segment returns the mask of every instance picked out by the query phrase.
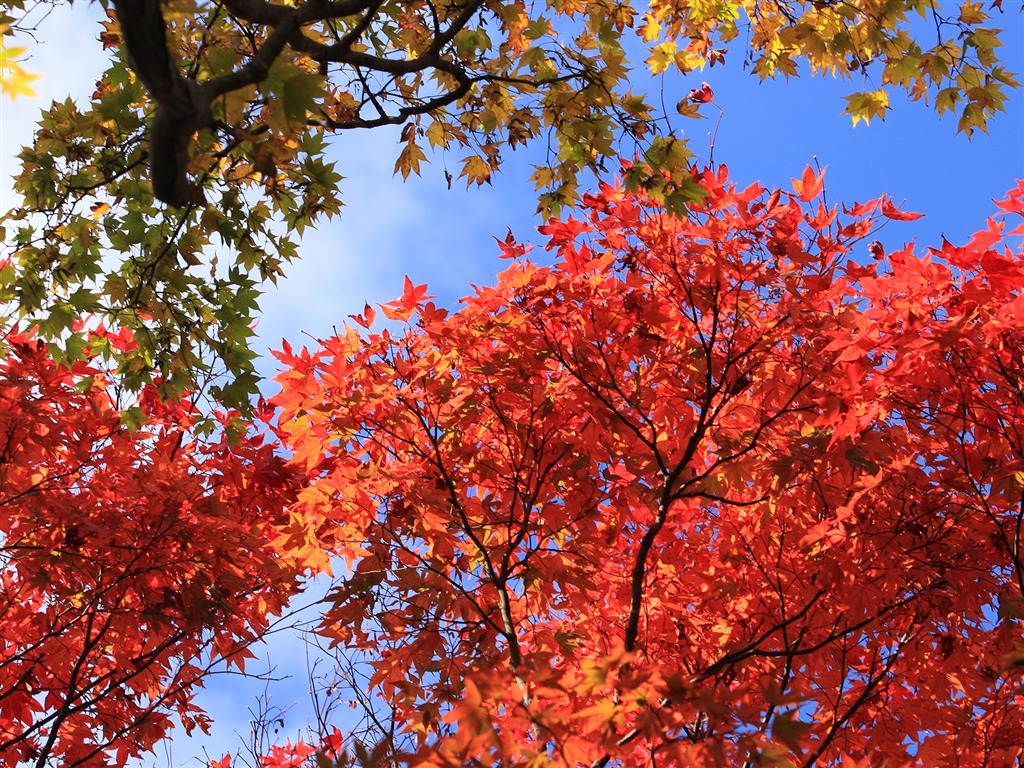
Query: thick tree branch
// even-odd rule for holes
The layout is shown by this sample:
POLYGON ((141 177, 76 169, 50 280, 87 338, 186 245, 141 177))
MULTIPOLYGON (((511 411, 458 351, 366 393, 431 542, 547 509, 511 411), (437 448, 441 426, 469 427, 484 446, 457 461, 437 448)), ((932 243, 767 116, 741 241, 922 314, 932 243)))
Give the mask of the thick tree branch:
POLYGON ((114 6, 123 35, 130 65, 157 105, 151 128, 149 154, 150 172, 154 195, 158 200, 177 207, 185 207, 193 201, 193 190, 186 175, 189 142, 194 131, 210 126, 212 122, 211 99, 198 84, 185 78, 171 59, 166 40, 166 29, 160 7, 160 0, 114 0, 114 6))
POLYGON ((185 77, 172 59, 159 0, 113 0, 131 66, 157 106, 150 133, 149 161, 155 199, 182 208, 194 202, 197 194, 187 175, 189 141, 195 131, 213 126, 212 101, 219 96, 261 82, 287 45, 323 64, 334 62, 394 75, 409 74, 433 68, 451 75, 458 85, 449 92, 401 109, 396 115, 339 124, 330 120, 321 123, 328 128, 368 127, 405 121, 407 117, 441 108, 467 95, 474 82, 462 68, 441 57, 441 52, 482 6, 480 0, 468 4, 421 55, 411 60, 389 59, 351 50, 354 44, 373 22, 380 0, 314 1, 295 7, 258 0, 225 0, 224 5, 235 18, 272 28, 265 40, 243 67, 200 84, 185 77), (342 18, 363 13, 357 24, 333 46, 308 38, 302 31, 305 25, 333 18, 342 18))

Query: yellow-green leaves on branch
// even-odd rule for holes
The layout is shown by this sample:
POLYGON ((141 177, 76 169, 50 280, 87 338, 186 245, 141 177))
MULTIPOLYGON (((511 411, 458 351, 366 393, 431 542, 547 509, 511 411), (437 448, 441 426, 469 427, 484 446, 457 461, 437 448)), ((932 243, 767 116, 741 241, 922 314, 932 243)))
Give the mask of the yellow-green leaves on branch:
POLYGON ((855 127, 860 120, 867 124, 871 123, 872 118, 877 117, 884 119, 886 112, 890 105, 888 93, 882 89, 856 94, 846 97, 847 106, 843 114, 851 114, 855 127))

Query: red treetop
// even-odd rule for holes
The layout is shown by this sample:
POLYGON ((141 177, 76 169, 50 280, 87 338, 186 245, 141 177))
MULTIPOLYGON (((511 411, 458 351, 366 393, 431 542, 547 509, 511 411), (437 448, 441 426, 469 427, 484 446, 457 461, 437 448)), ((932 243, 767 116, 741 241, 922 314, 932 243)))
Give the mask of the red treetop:
MULTIPOLYGON (((10 766, 119 766, 148 751, 169 732, 175 715, 186 727, 207 729, 207 719, 192 701, 193 690, 217 662, 243 668, 249 644, 267 630, 269 614, 280 612, 299 585, 300 562, 277 544, 287 523, 286 506, 294 491, 294 476, 258 435, 203 443, 192 432, 193 412, 187 401, 161 402, 152 391, 144 392, 137 412, 146 422, 137 430, 126 427, 110 384, 96 358, 77 362, 70 369, 54 363, 43 343, 16 331, 5 336, 10 352, 0 366, 0 558, 3 567, 0 588, 0 764, 10 766)), ((98 333, 90 341, 97 347, 131 343, 130 336, 98 333)))
MULTIPOLYGON (((280 429, 309 483, 298 504, 303 519, 319 521, 325 550, 345 557, 352 571, 331 596, 322 632, 334 642, 365 653, 381 703, 372 710, 386 755, 414 766, 793 766, 855 765, 1016 766, 1024 740, 1021 683, 1024 600, 1024 297, 1024 259, 1006 249, 998 220, 961 249, 947 245, 923 258, 889 243, 887 255, 868 259, 868 242, 883 219, 911 219, 885 199, 840 212, 820 204, 821 179, 808 170, 791 194, 730 187, 722 169, 698 175, 708 197, 684 219, 612 186, 586 199, 583 217, 542 227, 556 262, 540 267, 510 238, 501 247, 514 260, 494 287, 481 288, 450 316, 424 299, 424 288, 407 285, 404 298, 380 309, 404 326, 400 332, 348 330, 312 351, 283 351, 280 429)), ((1001 205, 1008 216, 1024 212, 1024 185, 1001 205)))

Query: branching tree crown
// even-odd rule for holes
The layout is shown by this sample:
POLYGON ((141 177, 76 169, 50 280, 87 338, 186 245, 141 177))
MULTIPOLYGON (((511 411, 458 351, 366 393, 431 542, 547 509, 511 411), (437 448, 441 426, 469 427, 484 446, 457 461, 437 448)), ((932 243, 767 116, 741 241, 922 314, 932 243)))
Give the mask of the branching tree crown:
MULTIPOLYGON (((328 722, 312 742, 328 765, 348 747, 338 765, 625 767, 1010 766, 1020 761, 1024 739, 1024 539, 1024 323, 1023 184, 971 241, 919 254, 869 239, 881 222, 913 218, 884 199, 840 210, 823 205, 821 178, 809 168, 790 193, 729 186, 724 170, 699 177, 707 198, 682 219, 640 195, 608 186, 585 200, 581 216, 545 228, 556 263, 539 267, 510 235, 502 248, 513 261, 494 285, 480 288, 451 314, 433 305, 424 287, 408 283, 402 297, 378 309, 403 329, 378 330, 371 310, 313 349, 282 351, 281 434, 310 485, 296 507, 331 523, 324 545, 348 561, 351 571, 330 597, 320 633, 342 648, 361 651, 369 674, 365 733, 347 731, 344 744, 328 722)), ((311 747, 269 758, 266 766, 284 766, 311 747)))
POLYGON ((165 401, 149 386, 136 402, 124 402, 98 354, 103 347, 132 345, 130 332, 93 331, 88 352, 70 367, 53 361, 43 341, 9 327, 2 335, 10 350, 0 364, 0 628, 4 639, 0 652, 0 765, 84 768, 127 764, 149 752, 177 726, 207 731, 210 721, 193 697, 209 676, 244 667, 254 655, 249 646, 263 638, 299 588, 307 562, 282 536, 290 524, 288 506, 296 494, 295 476, 258 433, 230 441, 202 439, 195 432, 197 412, 190 400, 165 401))

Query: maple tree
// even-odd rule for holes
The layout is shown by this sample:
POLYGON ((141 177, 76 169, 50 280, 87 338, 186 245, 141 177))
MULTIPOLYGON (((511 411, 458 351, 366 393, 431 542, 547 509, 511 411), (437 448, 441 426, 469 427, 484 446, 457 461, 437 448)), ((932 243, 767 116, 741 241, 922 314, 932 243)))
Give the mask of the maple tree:
POLYGON ((293 468, 308 478, 294 513, 321 528, 320 546, 346 562, 347 573, 328 598, 320 632, 326 640, 359 654, 370 677, 366 731, 357 745, 325 725, 318 754, 307 742, 276 749, 264 766, 322 765, 515 766, 1017 766, 1024 738, 1024 303, 1023 182, 1001 203, 999 215, 962 247, 946 242, 922 255, 875 238, 882 223, 917 218, 884 199, 840 209, 824 205, 822 177, 809 168, 789 192, 734 188, 721 168, 693 173, 704 200, 681 217, 640 193, 609 185, 584 198, 581 215, 542 227, 554 263, 537 264, 511 235, 499 244, 511 263, 494 286, 480 287, 450 314, 408 280, 402 298, 366 312, 314 349, 283 348, 279 430, 293 468))
POLYGON ((295 477, 258 433, 202 438, 194 429, 197 412, 187 399, 162 401, 149 386, 134 404, 120 400, 114 380, 101 363, 103 348, 134 344, 130 334, 92 327, 89 351, 70 366, 52 360, 47 345, 30 334, 8 327, 3 338, 9 351, 0 366, 0 634, 0 763, 6 765, 79 767, 122 766, 150 751, 180 722, 186 732, 209 729, 209 720, 193 697, 208 676, 245 668, 252 643, 267 635, 272 619, 298 590, 307 564, 299 549, 288 545, 288 502, 294 497, 295 477))
MULTIPOLYGON (((679 126, 710 100, 711 88, 689 90, 696 70, 740 59, 759 78, 796 75, 801 61, 813 73, 865 79, 846 106, 854 121, 885 115, 892 90, 931 101, 939 112, 957 112, 960 130, 971 132, 1001 110, 1014 77, 998 61, 999 31, 992 18, 1001 3, 964 2, 955 7, 924 0, 787 0, 679 0, 645 3, 563 0, 535 4, 484 0, 310 0, 279 4, 260 0, 109 0, 101 40, 112 62, 86 102, 60 101, 45 110, 33 146, 23 149, 16 188, 21 200, 5 218, 5 239, 19 269, 0 284, 0 296, 38 324, 45 339, 67 341, 73 318, 89 313, 134 330, 139 343, 122 365, 125 384, 139 386, 156 378, 174 395, 217 367, 231 374, 213 393, 224 402, 242 407, 255 387, 251 328, 261 284, 277 279, 296 254, 294 235, 340 210, 340 176, 325 158, 328 136, 338 131, 392 124, 403 126, 395 172, 418 173, 430 149, 455 153, 458 177, 473 185, 488 182, 509 149, 546 137, 552 150, 533 175, 543 209, 553 211, 576 200, 579 176, 624 156, 641 155, 626 183, 679 210, 702 194, 687 173, 688 150, 679 126), (669 115, 630 73, 630 58, 654 75, 682 76, 676 110, 669 115)), ((31 2, 7 0, 0 4, 2 30, 16 33, 31 2)))

